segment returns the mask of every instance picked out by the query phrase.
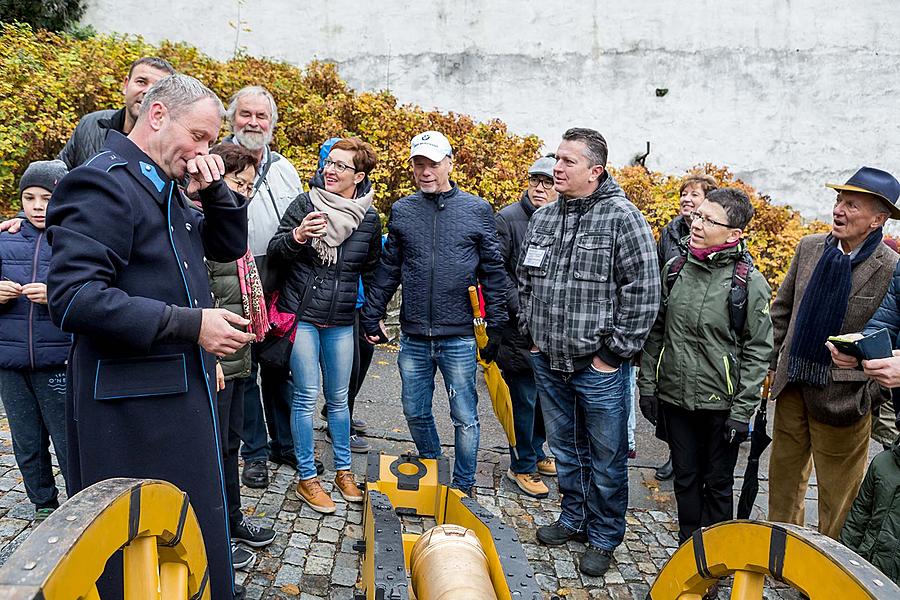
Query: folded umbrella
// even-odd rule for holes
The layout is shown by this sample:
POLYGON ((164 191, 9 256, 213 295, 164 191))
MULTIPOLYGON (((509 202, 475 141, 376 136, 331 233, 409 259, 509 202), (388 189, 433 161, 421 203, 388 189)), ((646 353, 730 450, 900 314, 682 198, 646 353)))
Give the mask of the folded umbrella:
POLYGON ((767 378, 764 384, 760 406, 755 417, 751 436, 748 460, 737 508, 737 518, 742 519, 749 518, 759 490, 759 475, 760 457, 773 439, 767 434, 767 407, 769 392, 769 379, 767 378))
POLYGON ((488 344, 488 337, 485 323, 482 316, 477 290, 474 286, 470 286, 468 290, 473 313, 474 331, 478 350, 478 362, 482 366, 487 387, 491 400, 493 410, 506 434, 510 446, 515 450, 516 442, 514 426, 512 403, 509 389, 496 362, 487 362, 481 358, 480 351, 488 344))

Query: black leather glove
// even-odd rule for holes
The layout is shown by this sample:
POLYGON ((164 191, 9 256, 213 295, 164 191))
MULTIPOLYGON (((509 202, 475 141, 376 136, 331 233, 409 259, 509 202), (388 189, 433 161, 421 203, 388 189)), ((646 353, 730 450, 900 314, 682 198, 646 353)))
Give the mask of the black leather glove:
POLYGON ((639 398, 639 407, 644 418, 654 425, 657 425, 658 409, 658 400, 656 396, 652 395, 645 395, 641 394, 639 398))
POLYGON ((749 423, 740 422, 731 418, 728 418, 725 423, 724 432, 725 441, 729 443, 735 443, 739 444, 747 440, 749 436, 749 423))
POLYGON ((490 329, 487 330, 488 338, 488 342, 484 348, 480 349, 479 353, 482 360, 489 363, 495 361, 500 349, 502 339, 502 335, 498 331, 490 329))

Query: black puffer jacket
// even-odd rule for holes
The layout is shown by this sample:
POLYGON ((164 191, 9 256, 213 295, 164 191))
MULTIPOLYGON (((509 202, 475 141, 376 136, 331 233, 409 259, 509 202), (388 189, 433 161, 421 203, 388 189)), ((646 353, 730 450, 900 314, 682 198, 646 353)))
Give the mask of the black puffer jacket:
POLYGON ((678 215, 669 223, 664 228, 661 232, 658 247, 659 263, 661 268, 670 260, 678 256, 685 255, 687 251, 687 246, 683 243, 682 239, 690 233, 690 226, 682 215, 678 215))
POLYGON ((101 110, 90 113, 82 117, 70 138, 57 157, 68 165, 69 171, 81 165, 98 152, 105 142, 107 135, 110 130, 122 132, 125 119, 125 108, 117 110, 101 110))
MULTIPOLYGON (((323 326, 335 326, 352 325, 355 320, 356 303, 360 276, 376 268, 381 254, 381 223, 377 211, 370 206, 358 228, 338 248, 338 261, 333 265, 325 267, 310 243, 296 244, 292 232, 307 214, 315 210, 307 192, 303 192, 293 201, 285 213, 277 231, 268 246, 270 268, 276 265, 281 271, 282 283, 277 307, 280 311, 294 313, 300 308, 305 292, 311 294, 307 307, 299 316, 301 320, 323 326)), ((358 197, 369 192, 371 185, 367 177, 357 188, 358 197)), ((322 188, 321 178, 314 178, 310 185, 322 188)))
POLYGON ((377 333, 379 320, 384 316, 387 304, 402 282, 403 296, 400 317, 401 330, 408 335, 431 337, 473 335, 472 312, 467 289, 478 282, 482 284, 486 307, 488 327, 500 329, 507 321, 506 296, 507 282, 491 207, 485 200, 462 191, 453 182, 451 190, 437 194, 418 192, 397 201, 392 206, 387 240, 381 262, 372 283, 366 290, 366 303, 362 311, 362 325, 367 333, 377 333))
POLYGON ((519 201, 502 208, 496 215, 496 225, 500 241, 504 264, 509 283, 507 294, 509 321, 503 330, 502 344, 496 360, 503 371, 520 372, 532 370, 528 355, 531 345, 518 330, 518 312, 519 308, 518 289, 518 279, 516 275, 516 269, 527 230, 529 221, 536 209, 525 191, 519 201))

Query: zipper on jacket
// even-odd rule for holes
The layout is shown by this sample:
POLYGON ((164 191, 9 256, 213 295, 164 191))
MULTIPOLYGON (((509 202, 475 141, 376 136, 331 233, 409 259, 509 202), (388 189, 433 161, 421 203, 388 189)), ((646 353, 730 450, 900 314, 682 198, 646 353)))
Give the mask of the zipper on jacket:
MULTIPOLYGON (((28 332, 29 355, 31 370, 35 370, 33 331, 33 322, 34 302, 29 302, 28 332)), ((38 237, 33 258, 33 268, 32 272, 31 283, 36 283, 37 269, 40 252, 40 247, 44 233, 42 230, 38 237)))
POLYGON ((429 337, 433 337, 432 307, 434 299, 434 280, 435 258, 437 252, 436 243, 437 217, 437 205, 433 206, 433 220, 432 243, 431 259, 430 280, 430 289, 428 303, 428 320, 427 324, 429 337))
POLYGON ((659 382, 659 378, 660 368, 664 353, 666 349, 665 345, 664 344, 661 351, 657 361, 656 370, 656 380, 657 384, 659 382))
POLYGON ((730 364, 727 356, 723 356, 723 361, 725 368, 725 375, 726 379, 727 391, 729 396, 733 396, 734 392, 730 374, 730 364))
POLYGON ((326 323, 330 325, 333 321, 335 311, 337 302, 339 284, 342 271, 342 257, 343 243, 337 249, 337 262, 335 274, 333 280, 332 294, 331 303, 326 323))

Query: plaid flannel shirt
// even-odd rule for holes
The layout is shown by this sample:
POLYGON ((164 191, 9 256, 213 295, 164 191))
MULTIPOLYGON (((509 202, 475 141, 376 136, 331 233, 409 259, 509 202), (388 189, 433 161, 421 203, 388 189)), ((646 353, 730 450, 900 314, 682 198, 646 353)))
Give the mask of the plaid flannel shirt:
POLYGON ((596 355, 612 366, 617 366, 640 351, 656 317, 660 304, 661 286, 656 244, 647 221, 629 200, 611 175, 607 175, 594 193, 587 197, 572 199, 561 196, 558 201, 540 208, 531 218, 517 268, 520 304, 519 319, 520 330, 548 357, 552 369, 571 374, 596 355))

